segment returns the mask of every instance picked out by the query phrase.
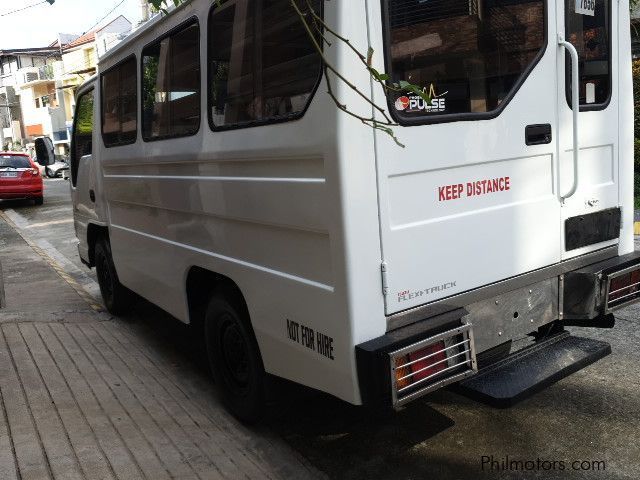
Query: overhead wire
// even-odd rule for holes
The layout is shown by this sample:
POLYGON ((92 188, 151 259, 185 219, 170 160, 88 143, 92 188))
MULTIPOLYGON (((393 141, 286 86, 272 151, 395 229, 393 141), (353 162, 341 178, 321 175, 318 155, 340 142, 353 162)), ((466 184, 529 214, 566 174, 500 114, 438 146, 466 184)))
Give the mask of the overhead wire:
POLYGON ((20 8, 7 12, 0 14, 0 17, 4 17, 10 15, 35 7, 41 5, 45 3, 50 3, 46 0, 43 0, 43 1, 20 8))

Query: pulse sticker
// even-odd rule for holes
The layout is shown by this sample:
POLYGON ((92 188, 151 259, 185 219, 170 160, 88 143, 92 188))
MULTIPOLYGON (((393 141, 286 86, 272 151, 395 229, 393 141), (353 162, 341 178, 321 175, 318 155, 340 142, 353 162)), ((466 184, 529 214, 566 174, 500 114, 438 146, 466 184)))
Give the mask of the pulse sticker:
MULTIPOLYGON (((446 96, 449 91, 439 94, 436 93, 435 85, 431 84, 427 95, 428 101, 419 95, 414 94, 402 96, 397 99, 395 103, 395 107, 397 111, 401 111, 407 113, 442 113, 446 111, 446 96)), ((427 94, 427 90, 425 86, 423 93, 427 94)))
POLYGON ((395 103, 395 108, 399 111, 403 111, 405 110, 409 107, 410 101, 409 97, 405 96, 402 96, 397 99, 395 103))

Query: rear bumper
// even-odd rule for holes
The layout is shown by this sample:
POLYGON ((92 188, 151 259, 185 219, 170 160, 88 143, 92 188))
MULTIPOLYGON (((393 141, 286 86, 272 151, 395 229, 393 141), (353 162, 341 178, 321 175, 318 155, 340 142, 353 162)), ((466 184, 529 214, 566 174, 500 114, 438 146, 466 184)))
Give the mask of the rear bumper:
POLYGON ((28 185, 4 186, 0 186, 0 199, 11 199, 34 198, 42 197, 44 192, 42 184, 28 185))
POLYGON ((423 319, 389 332, 383 336, 356 346, 356 356, 362 403, 370 405, 399 407, 441 387, 464 380, 478 372, 478 357, 487 351, 486 360, 492 347, 530 333, 534 334, 543 326, 556 322, 560 330, 565 325, 580 325, 583 319, 588 326, 610 327, 612 311, 640 300, 640 251, 632 254, 613 258, 547 278, 527 288, 525 294, 533 292, 533 296, 522 300, 522 289, 497 296, 487 297, 479 302, 441 314, 423 319), (535 295, 541 287, 556 296, 535 295), (512 298, 515 306, 511 309, 503 303, 512 298), (532 297, 538 303, 530 305, 532 297), (530 307, 525 312, 522 303, 530 307))

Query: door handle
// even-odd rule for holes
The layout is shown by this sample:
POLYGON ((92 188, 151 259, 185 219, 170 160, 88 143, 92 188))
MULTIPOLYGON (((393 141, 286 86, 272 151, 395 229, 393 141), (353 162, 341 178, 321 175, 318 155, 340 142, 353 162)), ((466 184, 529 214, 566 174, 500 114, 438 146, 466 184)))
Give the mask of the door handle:
POLYGON ((573 156, 574 178, 571 190, 566 194, 560 197, 563 204, 569 198, 573 196, 576 192, 579 184, 579 98, 579 58, 577 50, 571 43, 566 41, 562 35, 558 35, 558 42, 559 46, 565 48, 571 57, 572 67, 572 103, 573 125, 573 156))
POLYGON ((526 145, 530 146, 535 145, 550 144, 552 140, 552 129, 550 124, 538 124, 534 125, 530 125, 526 126, 525 133, 525 137, 526 145))

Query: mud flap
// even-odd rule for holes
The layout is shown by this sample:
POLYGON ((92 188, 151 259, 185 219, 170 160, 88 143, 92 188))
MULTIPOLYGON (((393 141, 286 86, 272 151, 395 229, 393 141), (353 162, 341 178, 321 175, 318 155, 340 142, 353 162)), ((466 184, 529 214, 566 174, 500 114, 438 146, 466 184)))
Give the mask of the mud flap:
POLYGON ((608 343, 592 339, 571 336, 567 331, 559 334, 517 352, 480 371, 477 375, 458 384, 454 389, 467 397, 498 408, 508 408, 552 384, 611 354, 611 347, 608 343))

